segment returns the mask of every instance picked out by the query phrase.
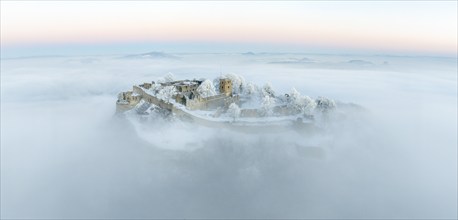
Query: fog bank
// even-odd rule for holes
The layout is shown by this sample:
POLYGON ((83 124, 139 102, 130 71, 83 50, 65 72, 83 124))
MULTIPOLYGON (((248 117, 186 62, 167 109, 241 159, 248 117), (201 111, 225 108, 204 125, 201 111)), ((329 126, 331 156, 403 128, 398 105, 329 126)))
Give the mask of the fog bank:
POLYGON ((1 218, 300 218, 457 218, 457 59, 416 57, 314 55, 306 54, 171 54, 163 57, 111 56, 6 59, 1 61, 1 218), (175 120, 169 121, 158 118, 146 121, 113 117, 118 92, 131 89, 132 85, 154 80, 171 71, 177 78, 215 78, 222 73, 236 73, 260 85, 269 82, 279 94, 288 93, 293 86, 301 93, 312 97, 325 96, 345 103, 355 103, 364 107, 364 111, 351 111, 320 133, 304 135, 295 131, 250 134, 224 129, 212 129, 175 120))

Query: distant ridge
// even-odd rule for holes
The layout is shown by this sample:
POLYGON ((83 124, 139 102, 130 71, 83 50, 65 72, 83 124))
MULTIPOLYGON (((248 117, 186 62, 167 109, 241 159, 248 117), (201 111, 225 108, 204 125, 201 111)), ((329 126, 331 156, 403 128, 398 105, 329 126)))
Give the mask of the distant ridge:
POLYGON ((310 59, 306 57, 302 57, 304 58, 295 58, 283 59, 275 61, 268 62, 268 63, 273 64, 295 64, 312 63, 317 63, 317 61, 310 59))
POLYGON ((125 56, 122 58, 135 59, 180 59, 180 57, 170 54, 163 52, 155 51, 153 51, 151 52, 139 54, 134 54, 125 56))
POLYGON ((253 52, 249 51, 250 52, 241 53, 241 55, 245 55, 250 56, 257 55, 253 52))
POLYGON ((369 61, 363 60, 349 60, 347 63, 349 64, 361 66, 375 66, 375 64, 369 61))

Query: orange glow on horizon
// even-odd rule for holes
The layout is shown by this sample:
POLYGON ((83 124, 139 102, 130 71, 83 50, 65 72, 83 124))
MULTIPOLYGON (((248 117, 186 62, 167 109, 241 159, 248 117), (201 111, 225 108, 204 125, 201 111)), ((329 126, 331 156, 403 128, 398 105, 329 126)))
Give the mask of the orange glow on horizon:
MULTIPOLYGON (((456 53, 457 47, 456 11, 444 7, 432 8, 431 4, 427 4, 422 8, 409 11, 397 11, 387 16, 382 13, 377 13, 377 7, 371 6, 380 4, 385 7, 384 3, 362 4, 365 10, 346 3, 343 8, 327 6, 332 3, 295 2, 282 4, 278 2, 259 4, 255 2, 190 3, 140 2, 36 2, 2 2, 1 13, 1 42, 2 46, 12 46, 26 44, 87 43, 122 42, 169 42, 173 41, 182 42, 192 41, 260 43, 307 45, 319 45, 340 48, 373 49, 381 50, 456 53), (429 10, 432 16, 424 18, 424 12, 429 10), (349 13, 347 9, 353 9, 357 13, 349 13), (196 13, 200 9, 207 9, 196 13), (299 9, 297 5, 304 6, 299 9)), ((416 4, 404 4, 415 9, 416 4)))

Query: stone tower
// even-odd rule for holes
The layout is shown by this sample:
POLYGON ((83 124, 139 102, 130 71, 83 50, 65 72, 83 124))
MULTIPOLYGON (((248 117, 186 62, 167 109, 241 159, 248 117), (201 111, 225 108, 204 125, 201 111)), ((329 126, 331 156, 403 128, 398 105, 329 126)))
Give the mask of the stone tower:
POLYGON ((225 94, 227 96, 231 96, 232 94, 232 81, 229 79, 220 79, 220 83, 219 88, 221 94, 225 94))

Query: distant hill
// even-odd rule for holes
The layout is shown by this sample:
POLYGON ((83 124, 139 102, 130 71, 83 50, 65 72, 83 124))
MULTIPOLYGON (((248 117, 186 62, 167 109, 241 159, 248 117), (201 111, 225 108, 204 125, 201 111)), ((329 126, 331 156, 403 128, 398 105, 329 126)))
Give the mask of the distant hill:
POLYGON ((272 61, 267 63, 274 64, 298 64, 311 63, 315 63, 317 62, 313 60, 306 57, 302 58, 292 58, 282 59, 274 61, 272 61))
POLYGON ((246 55, 251 56, 256 55, 256 54, 250 51, 251 52, 241 53, 242 55, 246 55))
POLYGON ((374 66, 375 64, 369 61, 361 60, 350 60, 346 63, 353 65, 364 66, 374 66))
POLYGON ((162 52, 153 51, 153 52, 144 53, 140 54, 134 54, 125 56, 122 58, 135 59, 180 59, 180 57, 162 52))

